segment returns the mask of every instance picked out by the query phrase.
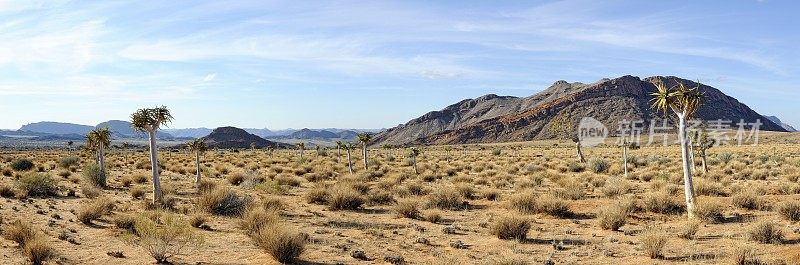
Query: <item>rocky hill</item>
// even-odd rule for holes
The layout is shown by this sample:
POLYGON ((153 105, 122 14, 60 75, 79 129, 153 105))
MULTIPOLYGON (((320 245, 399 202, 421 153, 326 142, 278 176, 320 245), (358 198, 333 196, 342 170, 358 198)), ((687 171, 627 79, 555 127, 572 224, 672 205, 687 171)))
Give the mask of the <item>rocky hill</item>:
MULTIPOLYGON (((616 131, 619 122, 623 120, 642 120, 645 131, 649 131, 651 119, 664 117, 650 108, 650 94, 656 90, 653 82, 660 80, 670 87, 679 82, 695 87, 695 82, 675 77, 650 77, 643 79, 632 76, 623 76, 615 79, 603 79, 591 84, 573 83, 559 81, 543 91, 532 96, 523 98, 491 95, 462 101, 439 111, 434 111, 412 120, 407 123, 378 134, 372 144, 388 143, 393 144, 450 144, 521 141, 554 138, 558 136, 549 130, 551 122, 557 117, 567 116, 573 123, 573 131, 577 130, 578 122, 582 117, 593 117, 607 126, 612 133, 616 131)), ((710 86, 701 85, 700 90, 705 93, 706 102, 695 117, 705 120, 724 120, 753 122, 760 119, 763 124, 761 130, 785 131, 782 127, 767 119, 733 98, 710 86)))
POLYGON ((286 144, 272 142, 250 133, 242 129, 233 127, 220 127, 215 129, 208 135, 201 138, 207 144, 209 148, 232 149, 240 149, 251 148, 251 144, 255 143, 255 148, 264 148, 268 147, 279 148, 285 148, 290 147, 286 144))
POLYGON ((779 125, 787 131, 790 132, 797 132, 797 130, 792 126, 786 123, 783 123, 778 117, 774 116, 764 116, 768 119, 779 125))

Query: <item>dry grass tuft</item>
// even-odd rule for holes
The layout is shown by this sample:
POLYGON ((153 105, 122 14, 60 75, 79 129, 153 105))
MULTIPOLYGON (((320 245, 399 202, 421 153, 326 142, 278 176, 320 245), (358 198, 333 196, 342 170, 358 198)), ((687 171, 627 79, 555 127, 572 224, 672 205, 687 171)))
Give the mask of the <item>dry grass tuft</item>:
POLYGON ((26 243, 23 249, 24 255, 30 260, 33 265, 39 265, 50 259, 55 256, 55 250, 44 237, 39 236, 34 238, 26 243))
POLYGON ((494 235, 501 239, 512 239, 523 240, 527 238, 527 234, 531 227, 531 224, 529 220, 523 217, 520 217, 508 215, 509 216, 503 216, 499 218, 491 225, 490 230, 490 234, 494 235))
POLYGON ((85 224, 89 224, 93 221, 109 213, 113 210, 114 206, 114 202, 107 198, 101 197, 102 198, 97 198, 86 204, 82 207, 77 215, 78 220, 85 224))
POLYGON ((29 222, 24 222, 17 220, 9 224, 4 225, 2 230, 4 238, 8 240, 14 241, 22 247, 26 246, 26 243, 38 236, 38 233, 29 222))
POLYGON ((800 202, 794 201, 785 201, 776 205, 775 210, 785 219, 791 221, 800 221, 800 202))
POLYGON ((466 201, 464 201, 461 194, 454 188, 448 187, 439 189, 428 195, 428 201, 427 208, 435 208, 445 210, 459 210, 464 209, 466 201))
POLYGON ((302 235, 292 231, 294 230, 277 223, 267 226, 257 231, 252 237, 256 245, 263 249, 280 263, 289 264, 295 263, 300 255, 304 252, 306 241, 302 235))
POLYGON ((401 217, 413 219, 417 219, 420 217, 419 204, 418 200, 412 199, 404 199, 396 202, 396 204, 392 207, 392 211, 394 212, 397 217, 401 217))
POLYGON ((661 258, 663 257, 663 250, 666 245, 668 238, 667 233, 662 229, 655 227, 649 227, 644 230, 640 236, 640 243, 646 255, 652 259, 661 258))
POLYGON ((748 231, 748 235, 750 240, 765 244, 778 244, 782 243, 784 239, 784 235, 782 230, 775 224, 771 222, 767 221, 763 221, 753 225, 748 231))
POLYGON ((616 203, 614 204, 605 206, 600 208, 597 214, 600 227, 607 230, 618 231, 619 228, 625 225, 628 215, 628 209, 620 204, 616 203))
POLYGON ((213 191, 201 194, 197 201, 197 206, 201 209, 214 215, 231 216, 237 216, 243 213, 252 200, 248 197, 240 195, 232 190, 223 187, 219 187, 213 191))
POLYGON ((356 210, 360 208, 365 202, 365 200, 362 193, 352 188, 348 187, 336 186, 338 187, 333 187, 327 202, 328 208, 331 210, 356 210))

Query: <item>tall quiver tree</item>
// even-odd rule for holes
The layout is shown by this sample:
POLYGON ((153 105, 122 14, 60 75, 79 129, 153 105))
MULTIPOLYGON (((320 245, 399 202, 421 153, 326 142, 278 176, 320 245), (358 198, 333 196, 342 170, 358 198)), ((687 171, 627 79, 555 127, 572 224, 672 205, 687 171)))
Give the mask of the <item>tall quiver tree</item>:
POLYGON ((421 154, 421 150, 419 148, 413 147, 409 149, 409 157, 412 158, 412 163, 415 175, 416 174, 420 174, 418 173, 417 162, 417 157, 421 154))
POLYGON ((699 85, 693 88, 689 88, 681 82, 671 88, 667 88, 665 84, 659 81, 653 83, 656 87, 656 92, 652 93, 652 108, 664 113, 665 117, 670 110, 675 114, 678 119, 678 135, 681 146, 683 167, 684 187, 685 197, 687 208, 687 214, 689 219, 694 219, 695 198, 692 179, 692 168, 690 164, 689 143, 687 132, 687 120, 691 118, 700 107, 703 101, 703 95, 699 90, 699 85))
POLYGON ((368 168, 368 151, 367 147, 368 143, 372 138, 372 137, 373 136, 366 132, 362 132, 362 133, 357 134, 357 138, 360 143, 361 141, 362 149, 363 147, 362 152, 364 160, 364 169, 367 170, 368 168))
POLYGON ((138 131, 143 132, 148 134, 149 140, 150 156, 153 180, 153 191, 154 195, 153 199, 153 203, 160 203, 163 197, 161 189, 157 153, 156 135, 159 128, 166 125, 174 119, 165 105, 160 107, 139 109, 131 115, 131 123, 132 128, 138 131))
POLYGON ((195 157, 196 167, 196 174, 195 183, 199 183, 201 176, 200 159, 200 155, 207 151, 207 146, 205 142, 201 139, 196 139, 187 143, 187 147, 190 152, 194 153, 195 157))
POLYGON ((623 162, 624 174, 624 178, 627 179, 628 177, 628 149, 629 145, 627 139, 623 137, 622 141, 623 155, 623 162))
POLYGON ((121 144, 123 156, 124 156, 125 162, 126 167, 127 167, 128 161, 128 150, 130 146, 129 142, 126 141, 121 144))
POLYGON ((344 144, 340 141, 336 141, 335 143, 337 150, 337 163, 341 163, 341 149, 343 145, 344 144))
POLYGON ((111 131, 107 128, 101 128, 95 129, 89 132, 86 137, 86 144, 91 150, 95 151, 97 163, 101 169, 101 173, 105 178, 106 172, 104 155, 105 149, 109 147, 111 142, 111 131))

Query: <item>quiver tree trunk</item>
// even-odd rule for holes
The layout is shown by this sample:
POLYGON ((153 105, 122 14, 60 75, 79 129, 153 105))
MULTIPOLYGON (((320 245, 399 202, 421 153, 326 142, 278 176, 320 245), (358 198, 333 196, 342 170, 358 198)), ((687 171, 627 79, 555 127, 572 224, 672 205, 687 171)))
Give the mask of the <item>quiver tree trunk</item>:
POLYGON ((688 137, 687 136, 686 119, 684 113, 678 113, 679 123, 679 135, 681 147, 683 164, 684 189, 688 218, 692 219, 694 218, 695 198, 690 164, 690 154, 688 137))
POLYGON ((155 129, 148 132, 149 136, 150 154, 151 165, 152 169, 153 183, 153 192, 154 196, 152 202, 155 204, 161 202, 163 197, 161 189, 160 181, 159 168, 157 156, 156 136, 155 129))

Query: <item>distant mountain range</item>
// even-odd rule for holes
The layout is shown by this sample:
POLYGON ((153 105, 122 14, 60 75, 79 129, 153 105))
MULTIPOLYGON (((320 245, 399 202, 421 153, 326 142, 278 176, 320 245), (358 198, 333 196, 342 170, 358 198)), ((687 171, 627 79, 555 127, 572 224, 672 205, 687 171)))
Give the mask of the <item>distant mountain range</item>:
MULTIPOLYGON (((87 133, 96 128, 102 128, 107 127, 111 131, 113 139, 134 139, 147 138, 146 134, 137 132, 131 127, 131 123, 127 121, 115 120, 110 120, 94 126, 49 121, 39 122, 23 125, 14 135, 25 135, 31 132, 30 136, 36 136, 49 140, 77 140, 82 139, 87 133)), ((167 133, 160 130, 157 134, 157 138, 162 139, 170 139, 177 138, 167 133)))
MULTIPOLYGON (((142 139, 147 138, 146 134, 136 132, 128 121, 116 120, 110 120, 94 126, 69 123, 46 121, 23 125, 19 130, 0 130, 0 137, 23 138, 33 140, 51 141, 66 140, 83 140, 85 135, 90 131, 96 128, 108 127, 114 139, 142 139)), ((289 140, 321 140, 326 141, 343 139, 348 140, 353 140, 358 132, 379 132, 381 129, 340 129, 336 128, 316 129, 287 129, 279 130, 244 128, 247 133, 263 138, 289 140)), ((163 128, 157 134, 157 138, 161 139, 176 140, 201 138, 209 135, 215 130, 207 128, 189 128, 181 129, 163 128)))
MULTIPOLYGON (((573 127, 571 131, 576 132, 579 120, 585 117, 591 117, 601 122, 614 134, 620 121, 643 121, 643 132, 649 132, 650 121, 664 116, 650 107, 651 94, 656 90, 654 83, 663 82, 669 87, 681 82, 691 87, 697 86, 696 82, 671 76, 656 76, 643 79, 633 76, 628 75, 612 79, 602 79, 592 84, 570 83, 562 80, 556 82, 548 88, 532 96, 523 98, 507 96, 487 95, 474 99, 468 99, 446 107, 439 111, 433 111, 406 123, 379 133, 373 139, 373 146, 384 143, 401 145, 416 144, 457 144, 525 141, 556 138, 557 134, 550 130, 557 117, 567 117, 573 127)), ((757 113, 737 100, 712 87, 701 84, 699 90, 705 94, 705 102, 694 116, 704 120, 722 120, 754 122, 759 119, 762 123, 761 130, 785 132, 789 131, 777 123, 757 113)))
MULTIPOLYGON (((247 128, 241 128, 251 134, 268 139, 350 139, 354 138, 357 133, 362 132, 378 133, 383 129, 345 129, 335 128, 313 129, 306 128, 302 129, 288 129, 278 130, 247 128)), ((214 130, 207 128, 198 128, 172 129, 168 128, 162 130, 176 137, 200 138, 210 134, 214 130)))

